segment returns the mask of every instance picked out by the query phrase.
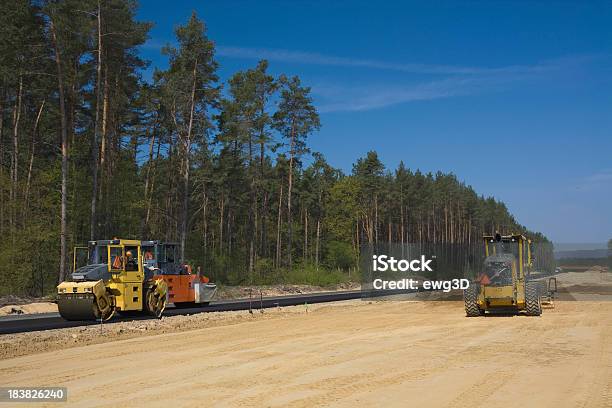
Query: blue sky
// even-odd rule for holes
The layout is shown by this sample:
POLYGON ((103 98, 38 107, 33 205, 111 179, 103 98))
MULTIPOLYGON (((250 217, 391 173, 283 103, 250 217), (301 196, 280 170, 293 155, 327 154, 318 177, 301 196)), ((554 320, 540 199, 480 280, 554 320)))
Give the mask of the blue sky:
POLYGON ((520 222, 549 236, 554 242, 602 242, 612 237, 612 13, 612 2, 492 1, 451 2, 267 1, 142 1, 137 17, 156 23, 148 43, 141 48, 142 56, 163 69, 167 63, 160 53, 161 45, 173 41, 173 27, 184 23, 194 9, 207 24, 209 37, 216 43, 221 79, 226 80, 233 72, 254 66, 259 58, 268 59, 273 74, 299 75, 312 92, 321 115, 322 129, 310 137, 309 146, 325 155, 331 164, 349 172, 354 160, 375 149, 388 168, 394 169, 401 160, 415 170, 452 172, 482 194, 502 199, 520 222))

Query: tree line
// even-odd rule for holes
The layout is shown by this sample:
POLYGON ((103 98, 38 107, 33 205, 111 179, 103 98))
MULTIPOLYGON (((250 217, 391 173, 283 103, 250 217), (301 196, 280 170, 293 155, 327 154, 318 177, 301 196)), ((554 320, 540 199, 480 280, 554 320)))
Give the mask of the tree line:
POLYGON ((153 68, 152 80, 143 80, 143 73, 152 67, 138 54, 153 23, 136 20, 137 3, 132 0, 17 0, 0 4, 0 250, 0 292, 33 294, 50 289, 71 271, 71 247, 90 240, 121 237, 178 241, 183 259, 199 266, 217 281, 234 284, 316 279, 325 282, 341 279, 356 267, 360 247, 365 243, 392 242, 472 243, 491 231, 526 232, 539 241, 547 238, 529 232, 515 220, 503 203, 480 195, 452 174, 424 173, 401 164, 395 169, 386 169, 373 150, 357 160, 348 175, 330 165, 322 154, 309 150, 308 138, 320 128, 321 122, 309 88, 296 75, 272 75, 265 60, 232 75, 226 82, 219 79, 214 42, 208 37, 205 24, 195 13, 175 31, 176 42, 161 49, 168 62, 168 69, 153 68))

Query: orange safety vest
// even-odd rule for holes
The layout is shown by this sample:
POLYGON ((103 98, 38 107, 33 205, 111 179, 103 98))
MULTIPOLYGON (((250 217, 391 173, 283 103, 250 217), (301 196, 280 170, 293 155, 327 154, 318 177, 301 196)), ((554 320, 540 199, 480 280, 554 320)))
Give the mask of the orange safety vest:
POLYGON ((485 285, 489 285, 491 281, 487 274, 482 274, 479 280, 481 284, 485 285))
POLYGON ((112 268, 115 269, 121 269, 122 265, 122 261, 120 256, 115 256, 114 260, 112 264, 112 268))

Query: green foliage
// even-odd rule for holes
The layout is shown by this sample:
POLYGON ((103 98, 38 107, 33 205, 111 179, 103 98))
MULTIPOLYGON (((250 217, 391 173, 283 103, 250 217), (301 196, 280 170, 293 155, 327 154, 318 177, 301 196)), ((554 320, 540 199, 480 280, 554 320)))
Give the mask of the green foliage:
POLYGON ((318 286, 323 286, 323 287, 335 285, 353 280, 346 272, 331 269, 317 268, 311 265, 304 267, 297 267, 288 272, 286 278, 284 278, 284 283, 297 284, 302 284, 318 286))
POLYGON ((347 242, 332 241, 328 243, 326 255, 325 263, 330 269, 348 270, 356 266, 357 261, 355 252, 352 246, 347 242))
POLYGON ((273 126, 281 135, 290 140, 290 154, 298 156, 308 151, 305 142, 306 137, 312 132, 320 128, 320 119, 312 100, 309 87, 302 87, 299 77, 295 76, 290 79, 282 75, 279 80, 282 87, 278 109, 273 118, 273 126))
POLYGON ((198 18, 194 11, 186 25, 176 27, 176 38, 179 45, 177 49, 167 44, 161 52, 169 57, 169 69, 165 71, 157 71, 155 76, 156 81, 162 89, 162 102, 164 106, 164 111, 169 115, 167 119, 170 128, 174 127, 179 136, 184 139, 192 122, 192 110, 193 112, 193 135, 197 135, 200 141, 205 141, 203 137, 212 125, 209 116, 208 105, 215 104, 218 97, 219 89, 215 84, 218 79, 216 72, 218 65, 214 58, 214 43, 207 38, 204 22, 198 18))
POLYGON ((327 227, 330 235, 333 239, 351 243, 355 224, 361 217, 363 209, 359 203, 359 182, 353 177, 345 177, 337 181, 330 189, 326 205, 329 220, 327 227))
MULTIPOLYGON (((335 269, 330 269, 307 264, 309 265, 299 265, 290 270, 282 269, 268 269, 260 268, 261 271, 267 272, 262 275, 258 275, 248 284, 259 285, 294 284, 309 285, 327 287, 355 280, 356 276, 350 276, 347 272, 335 269)), ((243 284, 246 282, 231 282, 234 284, 243 284)))

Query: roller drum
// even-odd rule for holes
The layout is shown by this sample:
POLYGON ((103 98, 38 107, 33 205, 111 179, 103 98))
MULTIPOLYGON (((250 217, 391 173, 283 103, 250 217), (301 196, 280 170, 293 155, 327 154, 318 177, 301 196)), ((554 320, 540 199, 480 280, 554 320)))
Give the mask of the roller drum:
POLYGON ((96 281, 74 282, 69 281, 63 282, 58 286, 58 309, 61 316, 67 320, 108 320, 113 316, 115 309, 114 297, 107 292, 104 282, 101 280, 96 281))
POLYGON ((94 294, 63 294, 58 296, 58 309, 61 316, 67 320, 95 320, 99 318, 99 311, 94 294))

